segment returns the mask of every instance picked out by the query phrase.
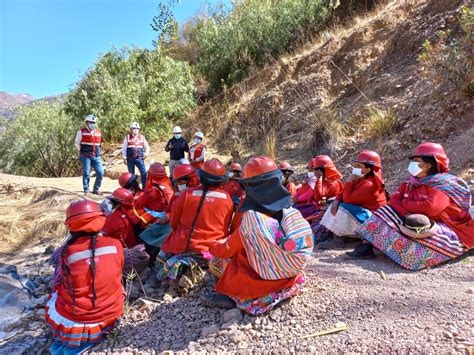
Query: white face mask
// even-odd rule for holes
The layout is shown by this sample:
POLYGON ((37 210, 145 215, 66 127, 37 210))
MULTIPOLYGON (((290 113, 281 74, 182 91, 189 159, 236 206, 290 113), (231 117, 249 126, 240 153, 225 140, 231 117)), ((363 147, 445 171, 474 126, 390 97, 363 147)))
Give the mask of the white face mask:
POLYGON ((413 162, 410 162, 408 167, 408 171, 411 175, 416 177, 418 175, 424 170, 420 168, 419 163, 420 162, 415 161, 411 161, 413 162))
POLYGON ((234 173, 232 172, 228 172, 228 177, 233 177, 234 175, 234 173))
POLYGON ((358 176, 362 176, 363 175, 362 170, 361 168, 353 168, 352 171, 352 175, 358 176))
POLYGON ((315 177, 315 173, 312 171, 311 171, 307 173, 308 178, 314 178, 315 177))
POLYGON ((181 192, 185 190, 186 190, 187 186, 186 184, 182 184, 177 186, 179 191, 181 191, 181 192))
POLYGON ((134 128, 136 129, 132 129, 132 133, 135 135, 137 135, 139 133, 139 129, 138 129, 134 128))

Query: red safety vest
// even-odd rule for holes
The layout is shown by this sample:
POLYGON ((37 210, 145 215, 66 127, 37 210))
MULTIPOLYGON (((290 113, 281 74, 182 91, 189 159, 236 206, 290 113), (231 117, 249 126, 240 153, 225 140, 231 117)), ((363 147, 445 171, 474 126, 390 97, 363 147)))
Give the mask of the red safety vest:
POLYGON ((101 132, 98 128, 92 131, 87 128, 82 128, 81 131, 80 156, 87 156, 96 157, 100 156, 101 132))
POLYGON ((139 132, 139 134, 135 136, 131 134, 127 136, 127 158, 143 158, 144 154, 145 139, 139 132))
MULTIPOLYGON (((189 156, 189 160, 191 161, 201 157, 205 148, 205 145, 199 144, 197 146, 190 148, 190 150, 188 154, 189 156)), ((204 163, 204 160, 201 161, 193 164, 190 164, 196 169, 201 169, 204 163)))

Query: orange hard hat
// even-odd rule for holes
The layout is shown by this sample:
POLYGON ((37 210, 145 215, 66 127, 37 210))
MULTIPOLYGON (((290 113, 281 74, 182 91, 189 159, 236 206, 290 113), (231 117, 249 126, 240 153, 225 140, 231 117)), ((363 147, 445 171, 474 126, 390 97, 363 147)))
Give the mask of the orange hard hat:
POLYGON ((242 168, 240 164, 236 163, 232 163, 230 167, 231 172, 232 171, 235 171, 242 172, 242 168))
POLYGON ((111 194, 113 195, 108 196, 109 199, 118 203, 128 206, 133 206, 134 198, 133 194, 128 190, 124 188, 118 188, 111 194))
POLYGON ((368 164, 373 165, 379 167, 381 167, 381 159, 379 155, 379 154, 374 151, 369 150, 365 150, 358 154, 355 160, 356 162, 368 164))
POLYGON ((130 188, 136 181, 137 180, 137 176, 136 175, 129 172, 125 172, 121 174, 119 178, 119 185, 123 188, 130 188))
POLYGON ((278 170, 278 166, 276 164, 273 159, 263 156, 255 157, 250 159, 244 167, 243 172, 243 179, 248 179, 273 171, 278 170))
POLYGON ((221 163, 221 161, 215 158, 214 159, 206 160, 202 167, 202 171, 203 171, 211 175, 220 177, 224 177, 226 174, 225 166, 221 163))
POLYGON ((279 170, 284 171, 289 171, 293 172, 294 171, 291 165, 287 162, 282 162, 279 166, 279 170))
POLYGON ((68 223, 80 221, 82 219, 88 219, 95 216, 103 216, 103 212, 100 209, 98 204, 92 201, 88 200, 78 200, 72 202, 68 207, 66 211, 66 218, 65 222, 68 223))
POLYGON ((196 171, 194 169, 191 165, 186 164, 182 164, 178 166, 173 170, 173 180, 179 180, 185 178, 187 178, 196 171))
POLYGON ((152 176, 161 177, 165 177, 167 176, 165 167, 160 163, 153 163, 149 168, 148 172, 147 173, 152 176))
POLYGON ((433 157, 436 161, 438 166, 437 167, 439 172, 445 172, 449 171, 449 159, 446 153, 441 145, 437 143, 430 142, 426 142, 419 145, 416 149, 414 153, 410 157, 410 159, 417 156, 421 157, 426 156, 433 157))
POLYGON ((314 169, 318 168, 325 167, 328 165, 333 164, 333 161, 326 155, 317 155, 312 161, 312 165, 314 169))

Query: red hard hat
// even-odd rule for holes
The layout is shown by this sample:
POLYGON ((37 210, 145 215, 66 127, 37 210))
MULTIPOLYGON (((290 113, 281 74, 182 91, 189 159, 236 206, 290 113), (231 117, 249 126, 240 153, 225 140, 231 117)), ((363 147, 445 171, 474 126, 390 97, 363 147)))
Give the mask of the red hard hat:
POLYGON ((206 160, 202 167, 202 171, 203 171, 211 175, 222 177, 226 175, 225 167, 221 162, 220 160, 213 158, 215 159, 206 160))
POLYGON ((153 163, 149 168, 148 172, 147 173, 152 176, 161 177, 165 177, 167 176, 165 167, 160 163, 153 163))
POLYGON ((244 167, 243 172, 243 179, 247 179, 277 170, 278 170, 278 167, 274 161, 270 158, 264 156, 255 157, 250 159, 244 167))
POLYGON ((445 172, 449 171, 449 159, 446 154, 442 146, 439 144, 431 142, 427 142, 419 145, 416 149, 414 153, 410 158, 418 156, 429 156, 434 157, 437 163, 438 163, 438 167, 437 167, 440 172, 445 172))
POLYGON ((355 161, 360 163, 364 163, 376 166, 381 167, 381 159, 379 155, 379 154, 374 151, 369 150, 365 150, 360 153, 356 157, 355 161))
POLYGON ((66 211, 66 222, 74 222, 78 221, 82 219, 88 219, 95 216, 103 216, 103 212, 100 209, 98 204, 92 201, 88 200, 78 200, 72 202, 68 207, 66 211))
POLYGON ((125 172, 121 174, 119 178, 119 185, 123 188, 128 188, 132 186, 135 182, 137 180, 137 176, 133 174, 128 172, 125 172))
POLYGON ((316 168, 325 167, 328 165, 333 164, 333 161, 326 155, 321 155, 317 156, 312 160, 313 168, 316 168))
POLYGON ((195 172, 194 168, 190 165, 186 164, 182 164, 178 166, 173 170, 173 180, 178 180, 189 177, 189 176, 195 172))
POLYGON ((279 170, 285 171, 289 171, 293 172, 294 171, 291 165, 287 162, 282 162, 279 166, 279 170))
POLYGON ((134 198, 133 194, 128 190, 124 188, 118 188, 113 192, 111 196, 107 197, 111 200, 127 206, 133 206, 134 198))
POLYGON ((242 168, 240 164, 236 163, 232 163, 230 167, 231 172, 232 171, 235 171, 242 172, 242 168))

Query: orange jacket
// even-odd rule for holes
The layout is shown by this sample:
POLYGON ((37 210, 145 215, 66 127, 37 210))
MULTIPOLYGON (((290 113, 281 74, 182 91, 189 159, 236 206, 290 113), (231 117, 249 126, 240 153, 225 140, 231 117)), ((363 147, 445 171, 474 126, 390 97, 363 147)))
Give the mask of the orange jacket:
POLYGON ((240 230, 239 228, 223 243, 216 243, 211 246, 209 251, 212 255, 222 259, 229 258, 233 258, 230 262, 215 287, 216 291, 229 296, 250 299, 265 296, 273 292, 285 289, 295 284, 297 277, 279 280, 264 280, 256 273, 249 263, 244 245, 242 244, 240 230))
POLYGON ((123 211, 120 207, 111 214, 107 217, 106 221, 102 230, 105 236, 116 239, 120 240, 124 246, 130 248, 140 243, 135 232, 133 225, 138 222, 138 218, 129 212, 123 211))
POLYGON ((297 191, 296 185, 292 182, 290 182, 285 186, 288 191, 290 192, 291 198, 292 198, 296 195, 297 191))
POLYGON ((187 251, 203 252, 208 251, 210 245, 216 241, 227 237, 229 233, 229 227, 233 212, 233 202, 229 194, 220 187, 211 187, 206 194, 204 202, 195 224, 194 231, 190 240, 191 228, 196 215, 203 192, 203 187, 194 187, 186 190, 177 198, 172 207, 170 218, 170 224, 173 230, 171 234, 164 241, 161 249, 166 252, 177 254, 187 251))
POLYGON ((171 185, 167 183, 165 183, 158 185, 154 184, 149 187, 135 202, 135 212, 137 216, 140 220, 140 224, 144 227, 146 227, 156 222, 157 218, 152 216, 151 214, 145 211, 145 208, 157 212, 169 212, 170 208, 170 204, 174 194, 174 192, 171 185))

